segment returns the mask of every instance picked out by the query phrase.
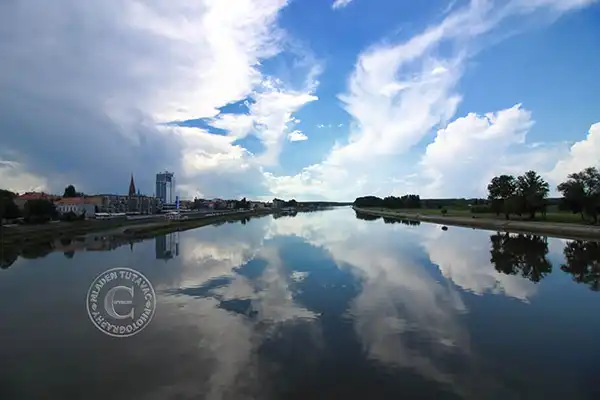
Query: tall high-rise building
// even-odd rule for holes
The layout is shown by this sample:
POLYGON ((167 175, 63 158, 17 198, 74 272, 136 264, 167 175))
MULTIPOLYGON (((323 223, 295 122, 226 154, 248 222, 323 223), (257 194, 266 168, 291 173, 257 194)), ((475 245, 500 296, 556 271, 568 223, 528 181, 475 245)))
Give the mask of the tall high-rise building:
POLYGON ((175 182, 174 173, 166 171, 165 172, 157 173, 156 176, 156 197, 161 200, 163 204, 171 204, 174 202, 175 194, 175 182))

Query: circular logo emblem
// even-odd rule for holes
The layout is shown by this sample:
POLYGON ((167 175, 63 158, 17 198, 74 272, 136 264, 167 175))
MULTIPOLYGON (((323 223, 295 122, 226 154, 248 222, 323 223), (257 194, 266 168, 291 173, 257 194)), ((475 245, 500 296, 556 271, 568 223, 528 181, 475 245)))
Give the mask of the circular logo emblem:
POLYGON ((129 268, 116 268, 105 271, 94 279, 88 291, 86 300, 87 312, 94 325, 100 330, 108 335, 115 337, 129 337, 141 332, 150 322, 154 315, 156 304, 155 292, 149 280, 141 273, 129 268))

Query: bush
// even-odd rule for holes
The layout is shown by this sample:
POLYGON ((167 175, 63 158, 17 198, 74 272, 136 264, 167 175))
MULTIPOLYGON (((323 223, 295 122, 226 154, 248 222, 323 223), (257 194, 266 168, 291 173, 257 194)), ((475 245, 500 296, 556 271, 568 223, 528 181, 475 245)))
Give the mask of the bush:
POLYGON ((442 215, 446 216, 445 215, 447 214, 447 210, 446 208, 442 208, 441 211, 442 215))

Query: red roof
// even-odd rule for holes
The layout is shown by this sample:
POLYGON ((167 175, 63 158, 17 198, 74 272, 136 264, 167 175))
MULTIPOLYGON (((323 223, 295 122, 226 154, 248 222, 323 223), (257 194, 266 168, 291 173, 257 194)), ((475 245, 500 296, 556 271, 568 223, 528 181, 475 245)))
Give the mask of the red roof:
POLYGON ((52 194, 47 194, 43 192, 27 192, 17 196, 17 198, 26 200, 43 199, 47 199, 51 200, 59 198, 59 196, 51 195, 52 194))

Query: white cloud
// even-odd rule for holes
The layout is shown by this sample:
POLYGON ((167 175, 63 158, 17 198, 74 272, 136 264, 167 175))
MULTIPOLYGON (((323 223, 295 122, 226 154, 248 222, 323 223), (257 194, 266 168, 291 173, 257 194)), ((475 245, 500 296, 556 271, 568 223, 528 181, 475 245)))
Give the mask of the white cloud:
POLYGON ((421 191, 422 195, 428 197, 451 196, 461 197, 465 193, 477 193, 484 190, 488 182, 505 162, 505 153, 511 146, 524 143, 526 134, 533 124, 530 113, 518 104, 511 108, 482 116, 471 114, 457 119, 438 131, 436 137, 432 143, 428 145, 420 163, 424 174, 431 182, 421 191), (455 184, 462 181, 460 188, 455 184))
POLYGON ((586 139, 577 142, 572 145, 568 154, 557 162, 554 168, 550 171, 549 176, 553 182, 557 184, 565 180, 570 173, 578 172, 588 167, 593 166, 600 167, 600 123, 596 123, 591 126, 586 139))
POLYGON ((349 5, 352 1, 353 0, 335 0, 332 5, 332 7, 334 10, 343 8, 349 5))
POLYGON ((288 134, 288 139, 293 142, 296 141, 304 141, 308 139, 308 138, 305 134, 298 130, 296 130, 288 134))
POLYGON ((315 81, 310 81, 305 89, 298 91, 282 89, 282 83, 277 80, 267 79, 262 83, 262 90, 254 93, 252 97, 254 101, 249 107, 248 114, 221 114, 209 123, 214 127, 227 130, 230 136, 236 139, 240 139, 250 134, 256 136, 261 142, 265 148, 264 152, 256 157, 256 163, 266 166, 272 166, 278 164, 280 152, 285 138, 290 136, 297 137, 293 128, 301 121, 292 116, 295 112, 305 105, 319 99, 312 93, 315 88, 315 81))
POLYGON ((21 193, 31 191, 46 191, 48 188, 48 182, 42 177, 32 174, 24 169, 23 165, 13 161, 0 160, 0 188, 10 190, 16 193, 21 193))

